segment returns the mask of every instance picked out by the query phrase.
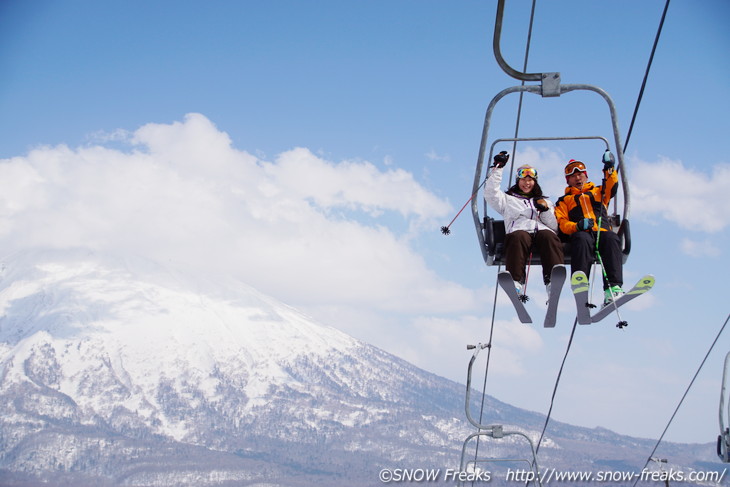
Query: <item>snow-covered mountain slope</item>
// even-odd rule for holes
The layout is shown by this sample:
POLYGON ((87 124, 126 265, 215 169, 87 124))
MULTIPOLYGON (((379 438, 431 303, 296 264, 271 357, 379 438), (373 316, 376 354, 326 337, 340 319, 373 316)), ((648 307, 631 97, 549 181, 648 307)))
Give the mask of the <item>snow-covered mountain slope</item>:
MULTIPOLYGON (((53 485, 246 485, 267 482, 271 485, 377 485, 379 468, 458 468, 463 439, 475 430, 464 421, 464 386, 442 379, 313 320, 239 282, 191 277, 139 258, 102 255, 81 250, 19 253, 5 260, 0 271, 0 485, 53 479, 53 485)), ((623 460, 645 454, 652 442, 622 440, 611 432, 581 429, 555 423, 542 449, 554 464, 589 467, 596 458, 623 460), (629 445, 640 453, 620 452, 629 445)), ((490 420, 518 424, 536 438, 544 418, 489 399, 490 420)), ((496 453, 514 457, 520 447, 507 441, 496 453)), ((712 458, 683 448, 684 458, 712 458)))
MULTIPOLYGON (((22 253, 6 260, 0 278, 0 395, 3 399, 0 467, 13 471, 51 471, 55 469, 97 475, 116 468, 111 478, 127 475, 123 461, 116 466, 106 459, 113 449, 98 442, 114 433, 129 441, 175 443, 230 453, 297 469, 317 466, 323 459, 308 461, 306 457, 323 454, 311 451, 329 442, 334 452, 357 451, 359 455, 389 458, 389 449, 406 456, 409 435, 417 445, 450 446, 463 435, 453 435, 454 426, 464 427, 451 411, 463 400, 451 385, 329 327, 320 325, 295 310, 240 283, 192 279, 141 259, 100 256, 87 251, 22 253), (360 441, 371 426, 392 424, 395 409, 408 411, 409 421, 418 423, 435 409, 440 413, 425 430, 408 431, 408 423, 390 425, 395 432, 391 441, 360 441), (99 466, 82 457, 88 449, 102 450, 99 466), (48 445, 48 453, 28 452, 28 443, 48 445), (432 393, 441 388, 445 397, 434 400, 432 393)), ((170 458, 158 462, 169 466, 170 458)))
MULTIPOLYGON (((0 335, 7 357, 3 365, 4 384, 27 383, 48 387, 73 399, 81 413, 92 412, 108 419, 114 411, 127 410, 155 424, 155 432, 182 441, 195 434, 195 425, 177 415, 166 413, 161 387, 185 400, 200 404, 220 404, 228 391, 242 398, 237 414, 243 414, 264 404, 270 390, 286 388, 303 393, 309 386, 291 376, 290 367, 304 359, 325 364, 351 354, 359 343, 337 330, 315 324, 299 313, 240 284, 226 288, 208 283, 191 283, 141 260, 102 261, 94 255, 76 256, 68 261, 41 260, 34 254, 9 264, 0 283, 0 307, 4 315, 0 323, 0 335)), ((377 394, 369 384, 347 383, 348 377, 335 369, 329 378, 344 388, 367 394, 377 394)), ((367 410, 337 418, 350 423, 367 414, 367 410)))

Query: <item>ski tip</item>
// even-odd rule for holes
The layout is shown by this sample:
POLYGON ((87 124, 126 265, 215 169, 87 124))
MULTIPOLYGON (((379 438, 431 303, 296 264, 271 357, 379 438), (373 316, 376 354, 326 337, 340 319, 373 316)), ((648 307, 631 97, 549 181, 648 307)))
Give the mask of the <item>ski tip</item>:
POLYGON ((641 284, 645 286, 653 286, 655 282, 655 277, 652 275, 645 275, 640 281, 641 284))
POLYGON ((627 292, 627 294, 634 295, 639 295, 644 293, 652 289, 655 283, 655 279, 652 275, 648 275, 641 278, 633 288, 627 292))
POLYGON ((512 279, 511 274, 507 271, 500 271, 497 275, 498 280, 502 279, 506 279, 508 276, 511 281, 512 279))
POLYGON ((589 285, 587 276, 582 271, 578 271, 573 273, 571 277, 571 286, 574 291, 578 291, 580 292, 588 290, 589 285))
POLYGON ((585 281, 588 279, 586 275, 583 271, 575 271, 571 276, 571 281, 579 281, 577 282, 585 281))
POLYGON ((560 264, 555 266, 554 266, 552 270, 551 271, 551 277, 564 276, 568 275, 567 274, 567 270, 565 266, 566 265, 560 264))

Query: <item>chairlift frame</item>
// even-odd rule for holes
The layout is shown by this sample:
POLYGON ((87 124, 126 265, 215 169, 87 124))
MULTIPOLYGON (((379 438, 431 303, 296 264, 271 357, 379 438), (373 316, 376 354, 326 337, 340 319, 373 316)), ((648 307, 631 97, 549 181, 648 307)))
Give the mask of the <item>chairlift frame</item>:
MULTIPOLYGON (((509 76, 523 81, 540 81, 540 85, 524 85, 507 88, 498 93, 489 103, 486 112, 472 190, 471 209, 481 249, 486 265, 503 264, 495 256, 497 245, 494 230, 496 221, 486 216, 486 204, 484 221, 480 215, 477 195, 486 177, 484 169, 484 163, 489 137, 489 133, 493 111, 498 102, 508 95, 515 93, 525 93, 538 94, 544 97, 557 97, 570 92, 587 91, 595 93, 602 97, 608 105, 613 133, 614 153, 617 158, 616 172, 618 171, 623 199, 623 220, 619 226, 618 233, 622 240, 624 263, 630 251, 630 235, 628 221, 630 210, 630 196, 627 170, 624 157, 615 105, 607 92, 596 86, 585 84, 561 84, 561 77, 559 72, 533 73, 524 73, 511 68, 501 55, 500 42, 505 0, 498 0, 493 42, 493 51, 498 64, 509 76)), ((462 448, 461 465, 462 469, 468 464, 475 464, 479 459, 469 462, 465 461, 467 445, 474 438, 488 437, 495 440, 514 435, 527 441, 533 460, 524 459, 531 467, 537 481, 541 485, 537 460, 537 451, 531 438, 524 433, 516 430, 505 430, 501 424, 483 424, 473 418, 470 409, 472 367, 480 351, 490 345, 480 344, 466 347, 475 350, 468 366, 465 408, 468 421, 477 428, 476 432, 468 436, 462 448)), ((603 140, 608 149, 610 145, 607 139, 600 137, 547 137, 545 138, 530 138, 498 139, 489 148, 489 160, 491 160, 496 143, 510 140, 514 142, 536 140, 571 140, 593 138, 603 140)))
POLYGON ((730 373, 730 352, 728 352, 725 358, 722 381, 719 408, 719 420, 720 434, 717 439, 717 454, 721 461, 725 463, 730 463, 730 429, 726 420, 730 421, 730 404, 728 404, 728 411, 725 410, 727 387, 727 383, 730 373))
MULTIPOLYGON (((610 111, 615 151, 618 161, 616 169, 619 175, 623 204, 623 219, 615 211, 611 218, 622 241, 623 262, 627 260, 631 248, 629 220, 630 206, 630 196, 627 171, 622 148, 615 106, 610 96, 602 89, 593 85, 579 84, 561 85, 557 87, 551 86, 546 94, 544 85, 516 86, 504 89, 494 97, 487 108, 474 178, 472 194, 476 195, 486 179, 485 168, 485 160, 493 111, 499 101, 509 94, 516 93, 530 93, 544 96, 556 96, 575 91, 589 91, 599 94, 606 102, 610 111)), ((474 197, 471 202, 471 209, 483 258, 488 266, 505 264, 501 251, 503 240, 503 221, 493 219, 487 216, 486 205, 484 218, 480 216, 478 198, 474 197)), ((507 141, 571 140, 599 139, 605 141, 607 149, 611 147, 606 138, 599 136, 567 136, 565 137, 528 137, 496 139, 490 146, 488 160, 491 160, 496 143, 507 141)), ((566 251, 564 264, 570 264, 569 252, 566 251)), ((540 263, 539 256, 533 255, 533 263, 540 263)))
MULTIPOLYGON (((611 216, 613 225, 622 240, 622 259, 625 264, 631 249, 629 220, 630 208, 630 194, 628 182, 628 173, 626 167, 615 105, 609 94, 599 87, 587 84, 561 84, 560 72, 525 73, 512 68, 506 61, 501 52, 501 37, 505 0, 498 0, 493 39, 493 50, 496 61, 505 73, 520 81, 539 81, 540 85, 523 85, 506 88, 500 92, 491 100, 486 112, 473 186, 471 204, 472 213, 483 258, 488 266, 505 264, 503 257, 497 252, 499 245, 503 243, 503 221, 491 219, 485 215, 483 220, 479 213, 477 193, 488 175, 484 174, 484 162, 492 114, 497 103, 506 96, 513 93, 527 93, 538 94, 544 97, 558 97, 569 92, 580 91, 588 91, 600 95, 607 103, 610 113, 614 144, 614 153, 618 160, 616 168, 620 177, 620 184, 623 200, 623 222, 616 212, 611 216)), ((586 137, 556 137, 554 138, 517 138, 512 141, 543 140, 571 140, 582 139, 586 137)), ((564 252, 566 265, 570 263, 570 252, 564 252)), ((532 263, 540 263, 539 255, 533 255, 532 263)), ((491 160, 494 144, 491 145, 488 161, 491 160)))
POLYGON ((506 429, 500 424, 483 424, 473 418, 470 407, 471 397, 471 383, 473 366, 480 352, 489 346, 489 344, 468 345, 466 349, 473 349, 474 351, 468 365, 465 398, 465 410, 468 421, 477 428, 477 431, 469 435, 465 440, 462 447, 460 466, 460 471, 465 472, 469 464, 476 465, 479 461, 478 457, 471 461, 466 461, 466 456, 468 444, 475 438, 491 438, 497 440, 502 439, 508 436, 514 436, 524 439, 530 448, 532 459, 502 458, 498 459, 494 458, 481 460, 482 463, 491 462, 524 462, 528 464, 532 473, 532 476, 539 486, 542 487, 541 478, 539 474, 539 467, 537 461, 537 453, 533 442, 531 438, 521 431, 506 429))

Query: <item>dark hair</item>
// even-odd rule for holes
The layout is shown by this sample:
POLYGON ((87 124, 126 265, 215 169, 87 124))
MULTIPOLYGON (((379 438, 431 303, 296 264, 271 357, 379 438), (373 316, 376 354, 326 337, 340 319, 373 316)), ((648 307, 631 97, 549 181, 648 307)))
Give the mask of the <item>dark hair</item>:
POLYGON ((524 193, 519 187, 518 184, 515 184, 506 191, 507 194, 516 196, 531 197, 535 197, 539 198, 544 196, 541 187, 536 180, 532 190, 529 194, 524 193))

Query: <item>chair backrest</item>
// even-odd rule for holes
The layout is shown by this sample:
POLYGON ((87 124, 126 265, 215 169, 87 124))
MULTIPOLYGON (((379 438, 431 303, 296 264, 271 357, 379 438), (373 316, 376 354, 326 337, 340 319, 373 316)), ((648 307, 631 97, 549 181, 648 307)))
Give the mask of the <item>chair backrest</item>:
MULTIPOLYGON (((503 220, 496 220, 486 215, 483 225, 484 242, 488 256, 487 265, 505 265, 504 245, 506 232, 503 220)), ((620 215, 612 215, 612 227, 617 228, 616 232, 622 240, 622 261, 625 263, 630 252, 631 246, 631 242, 629 221, 625 219, 621 220, 620 215)), ((561 239, 563 243, 564 260, 564 264, 568 266, 571 262, 570 243, 565 239, 561 239)), ((529 263, 532 265, 541 265, 541 259, 537 250, 535 248, 529 263)))

